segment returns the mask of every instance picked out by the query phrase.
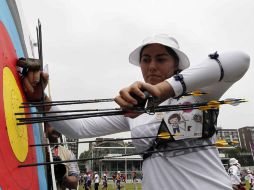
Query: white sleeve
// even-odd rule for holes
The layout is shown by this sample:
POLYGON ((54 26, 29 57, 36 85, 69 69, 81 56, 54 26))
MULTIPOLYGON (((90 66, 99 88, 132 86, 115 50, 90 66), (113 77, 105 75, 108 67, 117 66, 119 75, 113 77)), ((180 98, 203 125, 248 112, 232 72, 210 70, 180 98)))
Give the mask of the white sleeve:
MULTIPOLYGON (((238 51, 236 52, 219 53, 218 58, 224 71, 224 75, 221 81, 219 81, 221 74, 221 69, 218 62, 216 60, 209 58, 209 57, 199 64, 184 70, 181 73, 183 76, 187 91, 190 92, 196 90, 201 90, 208 93, 207 99, 213 98, 217 98, 219 99, 232 84, 242 78, 248 69, 250 62, 250 57, 246 54, 242 52, 238 51)), ((167 80, 173 88, 176 97, 182 94, 183 90, 182 85, 172 77, 167 80)))
MULTIPOLYGON (((80 119, 68 120, 58 121, 49 123, 58 131, 68 137, 71 138, 77 139, 78 138, 88 138, 106 135, 116 133, 128 131, 130 130, 128 119, 121 115, 117 116, 97 117, 80 119)), ((57 111, 61 110, 56 106, 52 107, 50 111, 57 111)))

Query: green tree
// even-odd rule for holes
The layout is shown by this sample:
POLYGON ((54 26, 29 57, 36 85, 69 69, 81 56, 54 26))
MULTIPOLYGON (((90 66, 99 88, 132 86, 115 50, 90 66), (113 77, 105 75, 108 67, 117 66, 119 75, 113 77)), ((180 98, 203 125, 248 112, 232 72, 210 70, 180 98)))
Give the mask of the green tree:
MULTIPOLYGON (((85 161, 79 161, 78 164, 79 168, 81 173, 86 173, 87 172, 86 169, 87 171, 86 166, 87 162, 85 161)), ((90 151, 84 151, 84 152, 80 154, 79 159, 83 159, 85 158, 92 157, 89 155, 91 155, 90 151)))
POLYGON ((238 160, 242 167, 243 166, 249 166, 254 165, 252 154, 245 149, 243 149, 239 147, 238 147, 234 149, 229 149, 224 151, 224 153, 228 156, 226 157, 232 158, 236 158, 238 160))

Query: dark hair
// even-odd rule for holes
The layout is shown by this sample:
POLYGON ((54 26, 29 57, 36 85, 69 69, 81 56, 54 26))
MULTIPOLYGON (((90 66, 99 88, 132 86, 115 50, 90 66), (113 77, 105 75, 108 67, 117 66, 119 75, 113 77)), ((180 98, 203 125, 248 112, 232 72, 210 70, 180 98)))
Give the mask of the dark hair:
MULTIPOLYGON (((179 64, 179 58, 175 51, 171 48, 167 46, 163 45, 161 46, 164 46, 169 55, 171 55, 172 56, 174 60, 177 65, 179 64)), ((141 57, 144 49, 150 45, 150 44, 143 46, 140 51, 140 55, 139 62, 141 62, 141 57)))

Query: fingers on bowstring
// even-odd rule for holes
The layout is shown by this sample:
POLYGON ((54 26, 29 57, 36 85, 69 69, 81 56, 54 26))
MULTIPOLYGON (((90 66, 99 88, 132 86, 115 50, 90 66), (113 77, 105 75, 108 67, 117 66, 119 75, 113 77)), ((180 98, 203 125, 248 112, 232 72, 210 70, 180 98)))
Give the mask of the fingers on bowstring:
POLYGON ((135 95, 138 96, 139 96, 136 89, 135 91, 134 88, 126 88, 124 89, 119 92, 120 96, 126 103, 126 107, 130 107, 131 106, 139 104, 137 103, 139 102, 135 99, 135 95))
POLYGON ((135 95, 143 99, 147 98, 146 97, 144 93, 145 90, 144 85, 145 83, 137 81, 138 82, 136 82, 132 85, 131 85, 130 89, 130 93, 131 95, 135 95))
POLYGON ((142 82, 137 81, 128 87, 121 90, 119 92, 120 95, 115 99, 116 103, 117 103, 122 107, 131 107, 138 104, 138 99, 145 99, 145 95, 142 90, 142 82))
MULTIPOLYGON (((121 96, 116 96, 118 97, 115 97, 114 101, 115 99, 115 101, 120 107, 124 108, 133 107, 133 104, 131 104, 125 101, 121 96)), ((127 112, 123 115, 126 117, 133 118, 135 118, 140 115, 140 113, 127 112)))
POLYGON ((123 99, 123 97, 119 95, 120 96, 115 97, 114 101, 121 107, 124 108, 128 107, 132 107, 133 105, 133 104, 126 101, 124 97, 123 99))

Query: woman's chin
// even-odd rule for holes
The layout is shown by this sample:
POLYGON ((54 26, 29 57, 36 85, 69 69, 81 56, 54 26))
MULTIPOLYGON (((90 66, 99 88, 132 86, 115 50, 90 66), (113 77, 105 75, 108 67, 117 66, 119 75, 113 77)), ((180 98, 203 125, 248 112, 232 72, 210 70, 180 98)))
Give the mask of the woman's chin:
POLYGON ((148 80, 147 84, 148 83, 154 85, 159 84, 157 83, 164 82, 160 79, 155 79, 153 80, 148 80))

